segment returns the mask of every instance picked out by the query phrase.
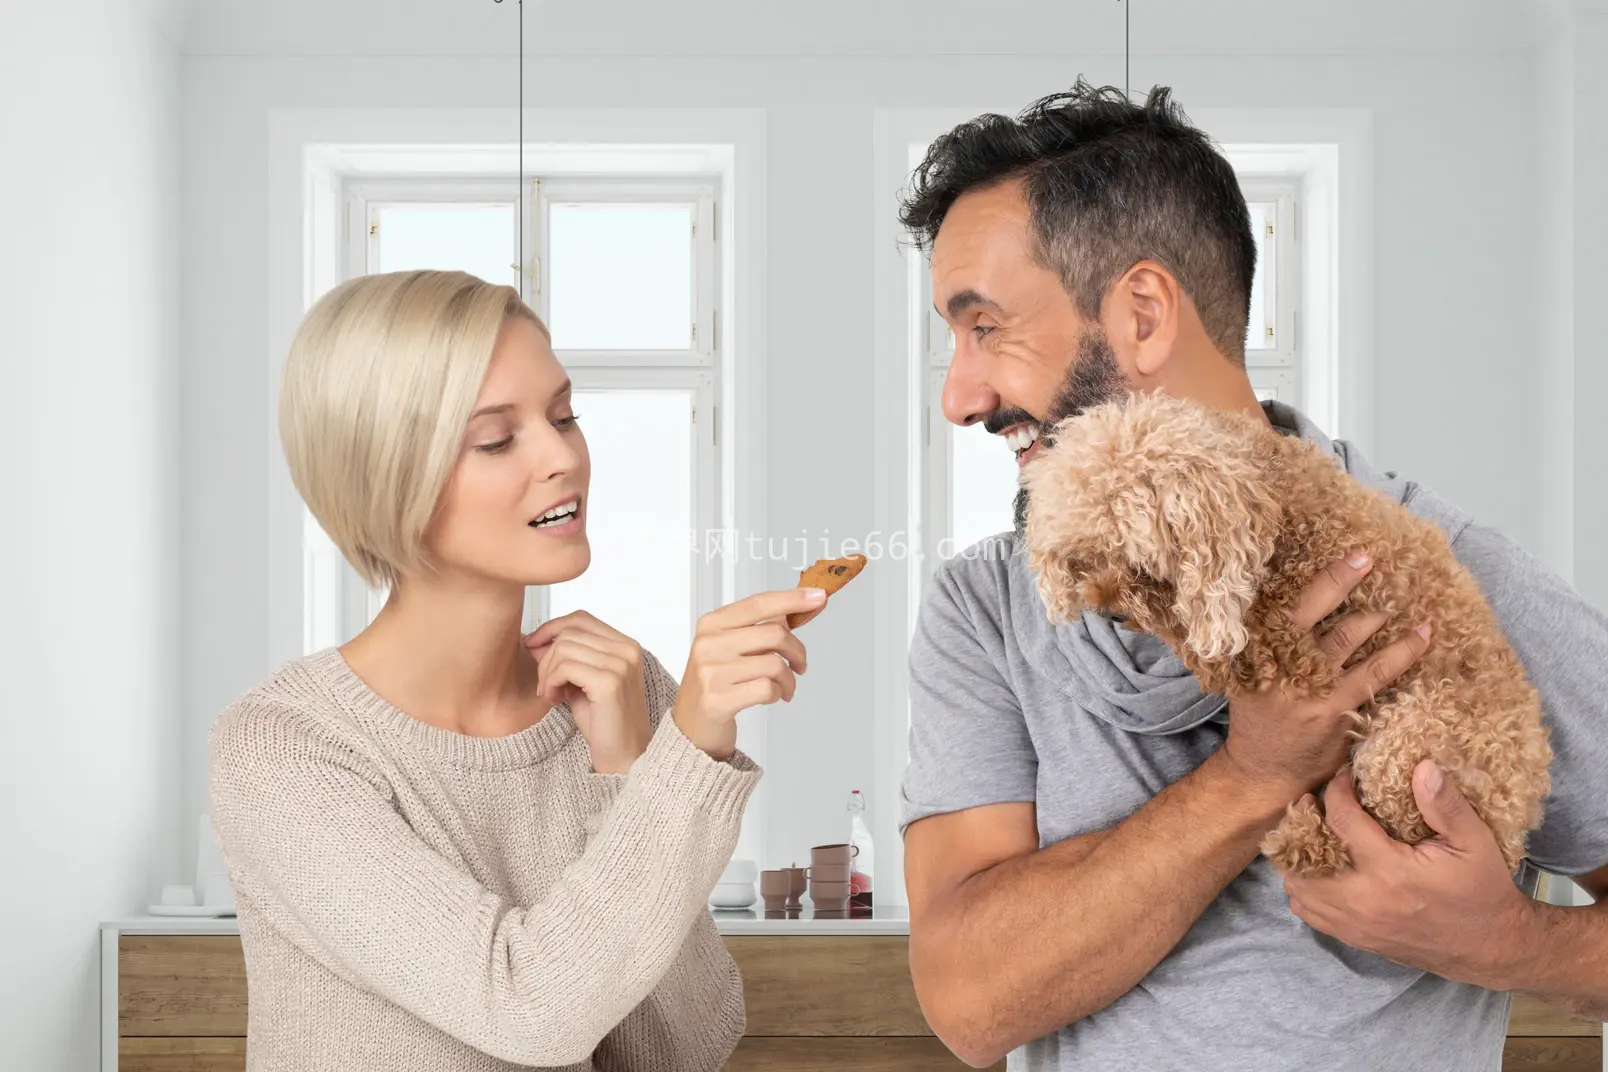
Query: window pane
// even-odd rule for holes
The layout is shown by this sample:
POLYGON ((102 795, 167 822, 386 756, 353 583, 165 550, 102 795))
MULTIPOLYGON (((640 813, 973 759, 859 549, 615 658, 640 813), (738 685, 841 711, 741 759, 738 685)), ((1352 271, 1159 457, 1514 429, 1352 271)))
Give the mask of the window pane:
POLYGON ((518 286, 518 274, 513 267, 517 259, 517 210, 514 204, 392 204, 379 206, 376 212, 378 227, 378 264, 369 266, 376 273, 419 269, 462 270, 494 284, 518 286))
POLYGON ((1013 507, 1018 484, 1018 469, 1015 457, 1002 438, 985 431, 982 422, 968 427, 951 427, 951 484, 949 530, 952 540, 949 550, 957 554, 980 540, 1013 529, 1013 507))
POLYGON ((554 348, 561 350, 687 350, 692 347, 693 299, 693 204, 553 203, 549 215, 549 251, 546 286, 550 291, 549 316, 554 348))
POLYGON ((1275 245, 1268 233, 1268 229, 1276 219, 1276 202, 1249 202, 1253 235, 1257 246, 1257 262, 1251 290, 1249 316, 1247 324, 1246 350, 1275 348, 1276 340, 1272 331, 1275 321, 1275 313, 1271 283, 1277 277, 1274 259, 1275 245))
POLYGON ((586 499, 587 528, 592 554, 589 569, 577 579, 551 588, 549 612, 553 618, 582 608, 652 651, 677 678, 685 667, 693 626, 693 557, 689 549, 693 526, 693 450, 691 430, 693 391, 635 389, 612 391, 577 390, 572 398, 591 454, 591 486, 586 499))

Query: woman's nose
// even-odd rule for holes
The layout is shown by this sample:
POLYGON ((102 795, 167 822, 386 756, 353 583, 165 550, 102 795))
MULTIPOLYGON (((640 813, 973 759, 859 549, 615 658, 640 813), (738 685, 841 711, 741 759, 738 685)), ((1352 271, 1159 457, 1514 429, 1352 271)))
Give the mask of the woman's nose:
POLYGON ((537 448, 534 452, 536 476, 544 481, 561 477, 573 472, 580 466, 582 455, 579 430, 572 436, 561 435, 557 430, 549 430, 548 434, 540 438, 537 448))
POLYGON ((982 364, 964 347, 957 347, 945 379, 941 397, 941 407, 946 418, 955 425, 966 426, 975 423, 1000 408, 1001 398, 984 380, 982 364))

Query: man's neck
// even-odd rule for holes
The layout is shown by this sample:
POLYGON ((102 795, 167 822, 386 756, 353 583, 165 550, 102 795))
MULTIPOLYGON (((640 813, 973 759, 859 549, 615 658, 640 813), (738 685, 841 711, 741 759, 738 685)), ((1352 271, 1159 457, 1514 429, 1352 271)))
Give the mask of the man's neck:
POLYGON ((1212 409, 1224 411, 1242 411, 1264 421, 1269 420, 1251 384, 1244 363, 1229 359, 1205 343, 1182 349, 1167 361, 1160 374, 1161 386, 1170 396, 1192 400, 1212 409))

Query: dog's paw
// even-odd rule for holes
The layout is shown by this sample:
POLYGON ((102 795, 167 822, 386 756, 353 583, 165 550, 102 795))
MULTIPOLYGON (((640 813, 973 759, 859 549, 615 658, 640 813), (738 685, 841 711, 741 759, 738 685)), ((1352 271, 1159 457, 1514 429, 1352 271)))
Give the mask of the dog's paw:
POLYGON ((1313 797, 1306 797, 1289 806, 1281 824, 1263 839, 1260 850, 1281 874, 1326 875, 1352 866, 1343 844, 1326 824, 1321 810, 1313 797))

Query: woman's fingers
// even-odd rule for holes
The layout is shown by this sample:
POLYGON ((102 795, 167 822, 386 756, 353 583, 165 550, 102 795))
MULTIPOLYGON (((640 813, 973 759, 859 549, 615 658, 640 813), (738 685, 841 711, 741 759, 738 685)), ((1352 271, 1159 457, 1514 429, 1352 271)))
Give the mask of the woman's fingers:
POLYGON ((526 646, 534 649, 545 645, 558 636, 568 633, 580 633, 639 648, 634 640, 582 609, 546 622, 524 638, 526 646))
POLYGON ((551 644, 538 664, 539 693, 550 702, 556 702, 556 692, 563 684, 574 684, 590 695, 618 688, 631 670, 630 662, 618 654, 594 645, 584 638, 564 635, 551 644))
POLYGON ((826 593, 820 588, 793 588, 759 593, 712 611, 700 618, 699 633, 736 629, 818 607, 826 601, 826 593))
POLYGON ((713 636, 709 640, 715 658, 726 661, 772 652, 781 655, 796 673, 803 673, 806 668, 806 650, 803 644, 782 621, 769 621, 758 624, 731 630, 713 636))
POLYGON ((549 644, 561 633, 574 626, 578 618, 586 613, 583 611, 577 611, 543 622, 535 631, 524 636, 524 642, 528 648, 535 649, 549 644))
POLYGON ((775 680, 762 678, 748 681, 734 687, 729 694, 729 700, 735 711, 771 704, 781 700, 790 700, 792 693, 786 690, 775 680))
POLYGON ((630 672, 640 673, 643 661, 642 649, 635 641, 613 629, 586 612, 578 611, 550 621, 523 639, 527 649, 540 665, 556 642, 563 640, 583 645, 621 659, 630 672))
MULTIPOLYGON (((771 697, 761 702, 769 703, 779 699, 790 702, 796 692, 796 676, 782 657, 774 653, 741 657, 727 664, 723 669, 721 690, 734 698, 750 695, 754 690, 751 686, 765 686, 758 690, 771 697)), ((733 704, 733 713, 753 703, 733 704)))

